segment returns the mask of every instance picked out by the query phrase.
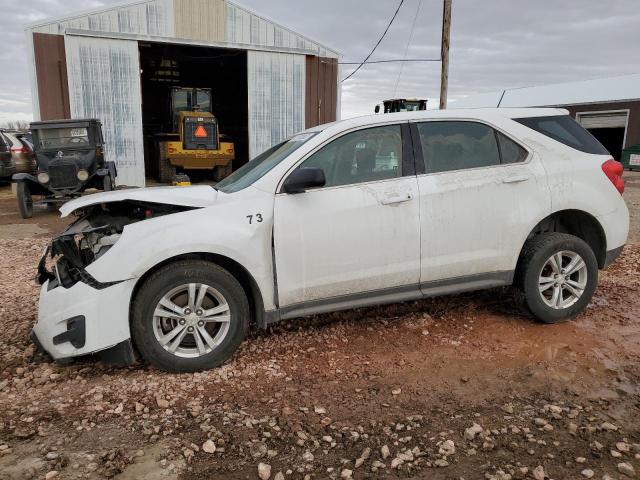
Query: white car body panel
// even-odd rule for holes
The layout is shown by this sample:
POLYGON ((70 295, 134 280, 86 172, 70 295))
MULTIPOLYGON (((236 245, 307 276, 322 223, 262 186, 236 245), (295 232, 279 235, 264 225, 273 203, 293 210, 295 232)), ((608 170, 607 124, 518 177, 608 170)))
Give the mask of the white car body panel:
MULTIPOLYGON (((46 282, 41 291, 38 318, 34 331, 41 344, 55 358, 65 358, 103 350, 130 339, 129 310, 135 285, 153 268, 182 255, 198 253, 224 256, 243 267, 256 283, 267 313, 279 318, 369 304, 376 298, 385 301, 414 299, 427 294, 455 292, 456 279, 497 272, 513 272, 521 249, 532 229, 552 212, 575 209, 586 212, 599 221, 605 233, 607 252, 625 244, 630 223, 626 204, 599 167, 608 157, 583 154, 513 121, 512 118, 568 114, 562 109, 480 109, 399 113, 351 119, 309 130, 318 133, 249 187, 234 193, 221 193, 208 186, 135 189, 89 195, 65 204, 60 210, 63 216, 100 204, 129 201, 182 206, 189 210, 127 224, 118 240, 107 252, 84 269, 99 282, 116 284, 99 290, 79 282, 67 289, 61 286, 48 290, 46 282), (317 189, 294 195, 279 193, 284 178, 309 155, 338 136, 358 128, 440 119, 481 121, 501 130, 531 152, 525 163, 400 178, 347 186, 317 189), (68 343, 53 345, 52 338, 64 331, 66 319, 80 314, 86 318, 86 344, 78 350, 68 343), (512 177, 527 177, 522 181, 503 183, 512 177)), ((490 285, 473 280, 466 282, 467 289, 490 285)))
POLYGON ((61 216, 65 217, 77 210, 94 205, 130 200, 145 201, 155 203, 164 203, 174 205, 180 205, 190 207, 206 207, 214 204, 218 192, 209 186, 201 185, 202 186, 180 187, 162 187, 131 189, 107 192, 103 192, 84 196, 73 200, 66 203, 60 208, 61 216))
POLYGON ((38 306, 38 319, 33 329, 43 348, 55 359, 63 359, 97 352, 114 346, 130 338, 129 315, 129 302, 136 280, 130 280, 101 290, 97 290, 81 282, 68 289, 56 288, 49 291, 47 282, 42 286, 38 306), (69 343, 54 344, 52 338, 67 331, 67 319, 78 316, 84 316, 87 324, 85 345, 81 348, 75 348, 69 343))
POLYGON ((401 286, 418 284, 420 274, 419 212, 416 177, 402 177, 397 179, 353 185, 318 189, 299 195, 277 194, 275 204, 275 252, 280 308, 300 303, 401 286))
POLYGON ((171 258, 190 253, 210 253, 228 257, 243 266, 260 286, 266 310, 274 310, 273 275, 271 257, 271 235, 273 224, 273 196, 250 187, 233 195, 218 194, 216 203, 208 207, 165 216, 126 226, 121 238, 108 253, 87 267, 87 271, 97 280, 104 283, 142 277, 145 272, 171 258), (263 222, 250 224, 247 216, 259 214, 263 215, 263 222))

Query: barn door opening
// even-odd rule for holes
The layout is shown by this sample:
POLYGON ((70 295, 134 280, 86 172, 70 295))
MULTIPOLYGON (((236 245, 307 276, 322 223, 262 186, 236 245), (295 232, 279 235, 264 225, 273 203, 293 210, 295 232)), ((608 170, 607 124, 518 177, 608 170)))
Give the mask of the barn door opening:
POLYGON ((628 110, 622 110, 618 111, 592 112, 583 112, 577 113, 576 117, 579 123, 600 141, 616 160, 620 160, 625 142, 628 114, 628 110))

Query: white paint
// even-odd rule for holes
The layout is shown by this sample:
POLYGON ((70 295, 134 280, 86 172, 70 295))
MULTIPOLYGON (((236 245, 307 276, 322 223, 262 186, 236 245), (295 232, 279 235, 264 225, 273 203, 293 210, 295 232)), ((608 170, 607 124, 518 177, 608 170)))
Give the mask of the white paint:
POLYGON ((303 55, 267 52, 248 51, 248 87, 249 145, 249 157, 253 158, 278 143, 298 132, 304 130, 305 122, 305 95, 306 57, 303 55))
POLYGON ((308 301, 399 286, 414 285, 419 282, 420 272, 419 209, 416 177, 403 177, 384 181, 319 189, 298 195, 278 194, 275 201, 275 237, 276 269, 278 273, 278 292, 281 307, 308 301), (403 203, 384 205, 388 200, 401 197, 411 199, 403 203))
MULTIPOLYGON (((551 198, 544 169, 538 157, 531 150, 525 163, 508 164, 422 175, 418 176, 421 211, 421 283, 489 272, 512 271, 525 239, 532 229, 531 220, 544 218, 551 213, 551 198)), ((509 136, 509 124, 513 122, 508 119, 495 118, 490 121, 479 120, 509 136)))
POLYGON ((218 192, 210 186, 204 185, 186 187, 161 187, 138 189, 129 189, 111 192, 103 192, 90 195, 86 195, 65 203, 60 209, 62 217, 65 217, 76 210, 103 203, 131 200, 152 202, 201 208, 211 206, 215 203, 218 192))
POLYGON ((630 160, 629 162, 631 166, 640 166, 640 155, 638 154, 631 154, 630 156, 630 160))
POLYGON ((101 120, 105 142, 105 159, 116 163, 118 175, 116 181, 117 185, 136 186, 140 187, 145 185, 144 151, 142 133, 141 91, 138 43, 134 41, 81 37, 65 35, 65 43, 68 77, 71 118, 96 118, 101 120))
POLYGON ((415 112, 362 117, 311 129, 316 135, 251 186, 232 194, 210 192, 204 187, 155 189, 106 193, 75 201, 62 209, 65 214, 88 205, 132 199, 203 207, 127 225, 115 246, 86 269, 100 282, 125 281, 118 286, 97 291, 79 284, 70 289, 42 289, 36 334, 54 357, 73 356, 107 348, 127 338, 132 285, 154 266, 183 254, 204 252, 225 256, 241 264, 255 280, 267 311, 304 301, 414 284, 437 279, 514 269, 528 233, 549 213, 569 209, 581 210, 597 218, 605 231, 607 251, 626 243, 630 218, 625 202, 600 169, 607 156, 583 154, 511 120, 519 117, 563 114, 561 109, 493 109, 415 112), (402 178, 344 187, 325 188, 294 195, 276 193, 290 172, 318 149, 351 130, 377 125, 448 119, 479 121, 493 126, 520 142, 531 152, 525 164, 402 178), (78 352, 67 345, 53 347, 51 338, 62 331, 62 319, 75 315, 86 315, 88 345, 78 352), (274 283, 272 234, 274 238, 278 292, 274 283), (385 204, 405 194, 413 198, 397 205, 385 204), (247 216, 261 214, 263 221, 250 223, 247 216), (504 179, 525 177, 526 181, 504 184, 504 179))

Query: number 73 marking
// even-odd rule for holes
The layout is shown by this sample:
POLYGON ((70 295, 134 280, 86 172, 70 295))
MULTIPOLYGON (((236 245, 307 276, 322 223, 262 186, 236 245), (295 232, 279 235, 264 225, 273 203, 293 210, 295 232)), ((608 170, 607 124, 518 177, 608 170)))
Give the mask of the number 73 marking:
POLYGON ((251 215, 247 215, 246 217, 248 220, 250 225, 251 224, 252 224, 255 217, 255 221, 258 223, 262 223, 263 222, 263 218, 262 214, 258 213, 259 214, 251 215))

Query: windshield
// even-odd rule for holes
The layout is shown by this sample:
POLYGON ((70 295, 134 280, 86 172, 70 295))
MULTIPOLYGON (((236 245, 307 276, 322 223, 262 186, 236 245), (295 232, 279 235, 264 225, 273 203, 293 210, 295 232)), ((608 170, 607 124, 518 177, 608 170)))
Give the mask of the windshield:
POLYGON ((77 127, 75 128, 43 129, 38 131, 39 146, 43 149, 67 147, 81 147, 89 145, 89 141, 87 128, 83 127, 77 127))
POLYGON ((228 177, 216 185, 215 188, 225 193, 233 193, 241 190, 249 186, 262 177, 319 132, 310 132, 296 135, 290 139, 274 146, 253 159, 228 177))

